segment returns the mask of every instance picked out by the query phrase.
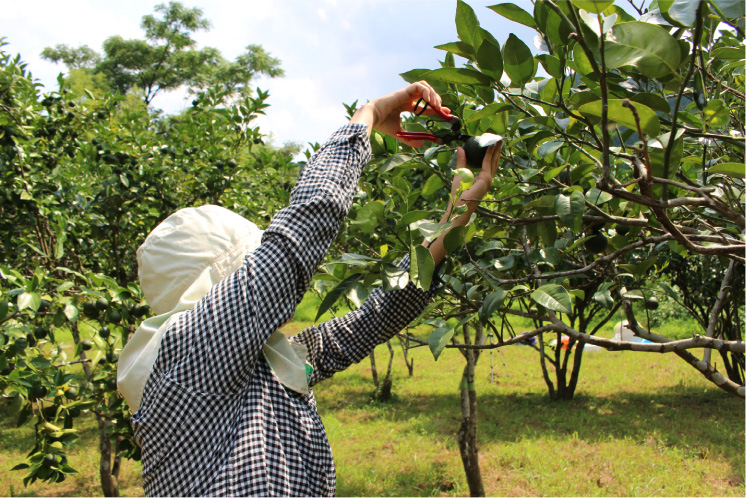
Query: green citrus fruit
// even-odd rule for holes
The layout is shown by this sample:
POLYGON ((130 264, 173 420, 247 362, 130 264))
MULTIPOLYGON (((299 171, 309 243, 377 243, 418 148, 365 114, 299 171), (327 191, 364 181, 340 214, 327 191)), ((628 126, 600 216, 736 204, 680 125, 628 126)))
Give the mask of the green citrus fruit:
POLYGON ((649 310, 655 310, 659 307, 659 303, 657 298, 654 296, 649 297, 645 302, 645 307, 649 310))
POLYGON ((597 254, 603 253, 607 246, 608 242, 605 236, 600 232, 594 232, 594 234, 584 242, 584 246, 586 250, 592 253, 597 254))
POLYGON ((82 341, 81 340, 81 344, 82 350, 86 351, 91 350, 94 344, 93 341, 86 339, 82 341))

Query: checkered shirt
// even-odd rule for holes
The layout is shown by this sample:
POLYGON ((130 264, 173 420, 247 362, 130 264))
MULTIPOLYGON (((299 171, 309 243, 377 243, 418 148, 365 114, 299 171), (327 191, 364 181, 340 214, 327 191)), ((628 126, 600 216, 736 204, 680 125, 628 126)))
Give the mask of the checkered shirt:
MULTIPOLYGON (((181 315, 164 336, 154 368, 144 389, 141 407, 132 418, 136 438, 142 449, 143 485, 147 495, 281 496, 331 496, 335 494, 336 476, 332 454, 312 390, 307 396, 284 388, 263 358, 262 347, 272 332, 290 319, 349 209, 361 171, 370 156, 370 146, 364 125, 349 124, 338 130, 307 164, 292 194, 290 205, 276 214, 258 249, 245 258, 244 266, 215 286, 196 306, 181 315)), ((394 336, 422 311, 434 291, 424 292, 410 284, 406 289, 387 292, 375 290, 361 308, 342 317, 306 329, 291 339, 307 346, 313 371, 310 386, 364 359, 379 344, 394 336)), ((408 267, 408 257, 399 266, 408 267)))

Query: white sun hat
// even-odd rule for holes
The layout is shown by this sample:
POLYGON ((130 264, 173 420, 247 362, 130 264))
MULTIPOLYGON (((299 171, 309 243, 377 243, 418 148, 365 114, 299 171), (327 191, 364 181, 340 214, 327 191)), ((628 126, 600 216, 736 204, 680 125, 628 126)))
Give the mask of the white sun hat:
MULTIPOLYGON (((152 231, 137 251, 138 271, 142 291, 155 316, 144 321, 123 349, 118 362, 117 378, 118 390, 124 397, 133 413, 139 409, 143 390, 156 360, 159 346, 165 333, 181 312, 191 309, 212 287, 241 267, 246 256, 260 245, 263 232, 253 223, 228 209, 212 205, 206 205, 196 208, 185 208, 168 217, 152 231)), ((299 392, 308 393, 305 368, 306 348, 299 344, 290 344, 281 332, 275 331, 264 347, 265 357, 282 383, 299 392)))

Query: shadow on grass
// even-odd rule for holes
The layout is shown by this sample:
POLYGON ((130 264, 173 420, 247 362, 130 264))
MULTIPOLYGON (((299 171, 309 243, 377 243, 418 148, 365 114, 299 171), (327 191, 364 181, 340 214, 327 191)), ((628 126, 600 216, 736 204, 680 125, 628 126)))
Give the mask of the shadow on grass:
MULTIPOLYGON (((584 395, 570 401, 552 401, 543 393, 479 394, 479 437, 483 444, 488 442, 517 443, 526 439, 563 439, 577 438, 592 444, 612 440, 628 439, 638 444, 652 444, 662 449, 675 447, 691 458, 719 457, 729 462, 737 479, 742 483, 744 460, 743 447, 744 425, 742 401, 724 393, 710 390, 705 392, 700 388, 676 386, 653 394, 624 392, 602 397, 584 395)), ((345 402, 330 403, 319 400, 319 411, 335 413, 345 410, 369 410, 393 422, 403 422, 407 432, 420 433, 424 430, 445 437, 455 437, 460 420, 460 398, 458 394, 400 395, 385 405, 370 400, 370 381, 362 391, 357 382, 336 386, 335 398, 345 402)))

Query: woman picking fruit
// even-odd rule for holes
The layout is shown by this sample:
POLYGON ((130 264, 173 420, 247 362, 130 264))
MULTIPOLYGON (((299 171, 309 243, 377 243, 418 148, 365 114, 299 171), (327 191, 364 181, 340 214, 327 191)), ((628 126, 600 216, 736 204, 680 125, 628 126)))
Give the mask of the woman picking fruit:
MULTIPOLYGON (((147 238, 137 252, 141 287, 156 316, 145 321, 121 353, 117 377, 119 389, 133 411, 132 423, 142 454, 144 487, 147 495, 289 495, 330 496, 335 494, 335 469, 332 454, 310 387, 368 356, 375 346, 388 340, 420 314, 436 289, 425 292, 410 283, 405 289, 386 292, 377 289, 359 310, 307 329, 288 340, 279 330, 292 316, 348 211, 362 170, 370 156, 369 136, 374 128, 393 137, 401 130, 400 112, 410 112, 420 97, 430 103, 431 112, 446 111, 439 96, 426 82, 419 82, 365 104, 309 161, 292 193, 290 205, 277 213, 263 234, 252 222, 214 205, 183 209, 164 220, 147 238)), ((488 148, 481 171, 457 202, 468 206, 452 225, 465 225, 490 186, 500 157, 500 144, 488 148)), ((428 247, 437 266, 444 260, 443 235, 428 247)), ((422 140, 401 139, 410 146, 423 146, 422 140)), ((458 166, 466 166, 463 150, 458 150, 458 166)), ((406 257, 398 266, 407 268, 410 261, 406 257)), ((458 194, 458 176, 452 192, 458 194)))

